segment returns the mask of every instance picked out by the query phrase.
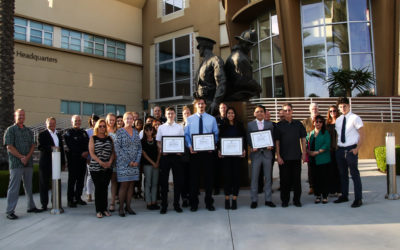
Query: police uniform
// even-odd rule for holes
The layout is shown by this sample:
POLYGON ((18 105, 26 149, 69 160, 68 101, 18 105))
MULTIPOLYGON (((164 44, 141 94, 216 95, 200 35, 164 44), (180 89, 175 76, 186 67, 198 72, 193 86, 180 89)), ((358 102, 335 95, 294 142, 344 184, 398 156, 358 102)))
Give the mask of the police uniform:
POLYGON ((68 191, 67 193, 68 203, 72 203, 81 201, 81 197, 84 185, 84 181, 86 172, 86 158, 81 157, 83 152, 88 152, 88 148, 89 138, 85 130, 79 129, 70 128, 65 132, 64 136, 65 142, 68 148, 67 156, 68 174, 68 191))

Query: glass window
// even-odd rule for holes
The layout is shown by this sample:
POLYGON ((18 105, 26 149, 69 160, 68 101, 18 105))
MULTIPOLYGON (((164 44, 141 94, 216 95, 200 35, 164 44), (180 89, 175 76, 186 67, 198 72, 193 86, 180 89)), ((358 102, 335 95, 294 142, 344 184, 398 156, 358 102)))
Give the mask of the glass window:
POLYGON ((350 70, 367 67, 371 72, 374 72, 374 65, 372 51, 371 25, 369 7, 369 0, 301 0, 303 41, 304 59, 304 90, 305 96, 309 96, 312 93, 322 97, 335 95, 339 93, 328 93, 327 85, 324 82, 332 71, 336 71, 340 69, 348 69, 350 70), (319 21, 319 11, 322 4, 324 7, 324 19, 319 21))
POLYGON ((261 55, 260 65, 261 67, 266 66, 271 64, 271 39, 267 39, 265 40, 260 42, 260 57, 261 55))
POLYGON ((104 113, 104 104, 100 104, 96 103, 95 102, 94 107, 93 113, 97 115, 103 115, 104 113))
POLYGON ((52 46, 53 27, 49 25, 41 24, 43 23, 28 20, 21 18, 15 17, 14 22, 14 38, 18 40, 22 40, 24 41, 47 45, 52 46), (29 30, 29 38, 27 35, 29 30))
POLYGON ((273 57, 273 63, 282 62, 281 51, 280 40, 279 36, 276 36, 272 38, 273 57))
POLYGON ((346 0, 325 0, 325 23, 329 23, 344 22, 347 20, 347 15, 346 0))
POLYGON ((68 103, 68 113, 71 114, 80 114, 80 102, 70 101, 68 103))
POLYGON ((278 22, 277 15, 275 10, 274 9, 271 13, 271 27, 272 35, 271 33, 272 37, 274 35, 279 35, 279 27, 278 22))
POLYGON ((319 96, 329 96, 329 95, 325 81, 326 72, 325 57, 316 57, 312 58, 304 59, 305 63, 305 69, 304 80, 305 78, 304 95, 308 96, 311 94, 315 94, 319 96))
POLYGON ((253 70, 259 68, 259 57, 258 50, 259 44, 256 44, 252 49, 251 51, 252 65, 253 70))
POLYGON ((284 85, 284 81, 283 68, 282 64, 278 64, 274 66, 274 86, 275 84, 274 95, 276 97, 283 97, 285 96, 284 85))
POLYGON ((311 28, 307 28, 303 29, 303 37, 304 55, 305 57, 323 55, 325 52, 325 31, 324 27, 315 27, 311 28))
POLYGON ((93 110, 93 105, 92 103, 88 103, 84 102, 83 105, 83 115, 87 115, 89 116, 93 114, 94 113, 93 110))
POLYGON ((106 113, 109 114, 107 113, 111 113, 115 114, 116 112, 116 106, 111 104, 106 104, 106 113))
POLYGON ((259 20, 259 39, 261 40, 265 38, 270 36, 270 22, 269 15, 267 14, 262 16, 261 16, 259 20))
POLYGON ((115 114, 118 115, 123 115, 126 111, 126 110, 125 106, 120 105, 116 105, 116 110, 115 114))
POLYGON ((323 4, 321 0, 303 0, 301 9, 302 13, 303 26, 305 27, 310 26, 322 25, 324 17, 323 12, 323 4))
POLYGON ((371 41, 370 24, 368 23, 351 23, 350 25, 351 41, 351 52, 371 52, 371 41))
POLYGON ((157 74, 158 98, 164 98, 178 96, 191 96, 191 84, 193 80, 192 73, 193 75, 193 59, 194 55, 191 47, 192 45, 192 35, 190 34, 159 43, 157 45, 157 74))
POLYGON ((326 26, 326 36, 327 48, 327 52, 329 55, 333 55, 343 53, 348 53, 349 51, 349 44, 348 35, 347 24, 337 24, 333 25, 330 25, 326 26))
POLYGON ((61 113, 64 114, 68 114, 68 102, 66 101, 61 101, 61 106, 60 110, 61 108, 61 113))
POLYGON ((184 0, 163 0, 163 10, 164 15, 167 15, 183 9, 184 7, 184 0))
POLYGON ((263 98, 274 97, 273 90, 272 67, 268 67, 261 70, 262 91, 261 96, 263 98))
POLYGON ((348 1, 349 16, 349 20, 352 21, 370 21, 369 5, 368 0, 352 0, 348 1))

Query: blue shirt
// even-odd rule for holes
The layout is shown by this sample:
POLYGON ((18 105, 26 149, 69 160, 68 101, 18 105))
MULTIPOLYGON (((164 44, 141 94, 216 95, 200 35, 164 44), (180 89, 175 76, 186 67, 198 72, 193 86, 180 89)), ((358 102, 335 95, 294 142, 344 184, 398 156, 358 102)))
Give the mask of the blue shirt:
MULTIPOLYGON (((192 140, 191 136, 194 134, 199 134, 199 123, 200 115, 201 114, 197 113, 187 118, 187 124, 184 129, 187 147, 191 147, 192 145, 192 140)), ((206 113, 202 113, 203 127, 203 134, 212 133, 214 134, 215 142, 216 144, 218 140, 218 128, 216 120, 214 117, 206 113)))

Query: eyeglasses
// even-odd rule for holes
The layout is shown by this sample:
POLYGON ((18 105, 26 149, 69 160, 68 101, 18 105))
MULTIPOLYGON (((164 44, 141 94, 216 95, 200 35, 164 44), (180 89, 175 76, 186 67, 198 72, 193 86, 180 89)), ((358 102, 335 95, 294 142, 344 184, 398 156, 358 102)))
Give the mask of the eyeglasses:
POLYGON ((100 125, 97 127, 102 128, 106 128, 106 126, 104 125, 100 125))
POLYGON ((336 110, 331 110, 328 112, 332 113, 336 113, 338 111, 336 110))
POLYGON ((322 123, 324 122, 320 120, 316 120, 318 121, 315 121, 315 123, 322 123))

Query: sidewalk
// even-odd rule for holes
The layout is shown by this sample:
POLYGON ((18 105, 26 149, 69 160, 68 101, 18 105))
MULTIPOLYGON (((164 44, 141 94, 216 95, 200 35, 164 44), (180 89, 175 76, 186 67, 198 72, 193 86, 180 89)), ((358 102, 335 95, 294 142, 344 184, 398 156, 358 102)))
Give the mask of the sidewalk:
MULTIPOLYGON (((0 249, 84 249, 167 249, 176 250, 219 249, 336 249, 400 249, 400 200, 394 201, 385 200, 386 188, 386 176, 376 170, 375 160, 360 160, 359 166, 362 177, 364 204, 361 208, 350 208, 353 199, 352 184, 350 179, 350 202, 339 204, 333 204, 334 197, 326 205, 313 203, 313 196, 307 195, 308 187, 306 181, 307 167, 303 164, 302 181, 303 193, 302 198, 303 208, 298 208, 290 204, 288 208, 280 207, 279 191, 273 192, 273 200, 278 206, 274 208, 265 207, 261 194, 257 210, 250 209, 250 190, 240 190, 238 210, 230 211, 223 209, 224 195, 215 196, 215 213, 205 210, 202 196, 198 212, 194 213, 187 209, 181 214, 177 214, 170 205, 167 215, 160 215, 158 211, 146 211, 144 202, 135 200, 132 207, 138 214, 120 218, 115 211, 112 216, 101 219, 95 217, 94 203, 73 209, 66 206, 66 172, 62 176, 62 186, 64 214, 51 216, 48 212, 37 214, 26 214, 26 197, 21 196, 15 213, 21 218, 12 222, 5 218, 6 198, 0 199, 0 249)), ((40 207, 39 194, 34 195, 36 206, 40 207)), ((274 176, 278 178, 278 170, 274 167, 274 176)), ((274 182, 274 191, 280 183, 274 182)))

